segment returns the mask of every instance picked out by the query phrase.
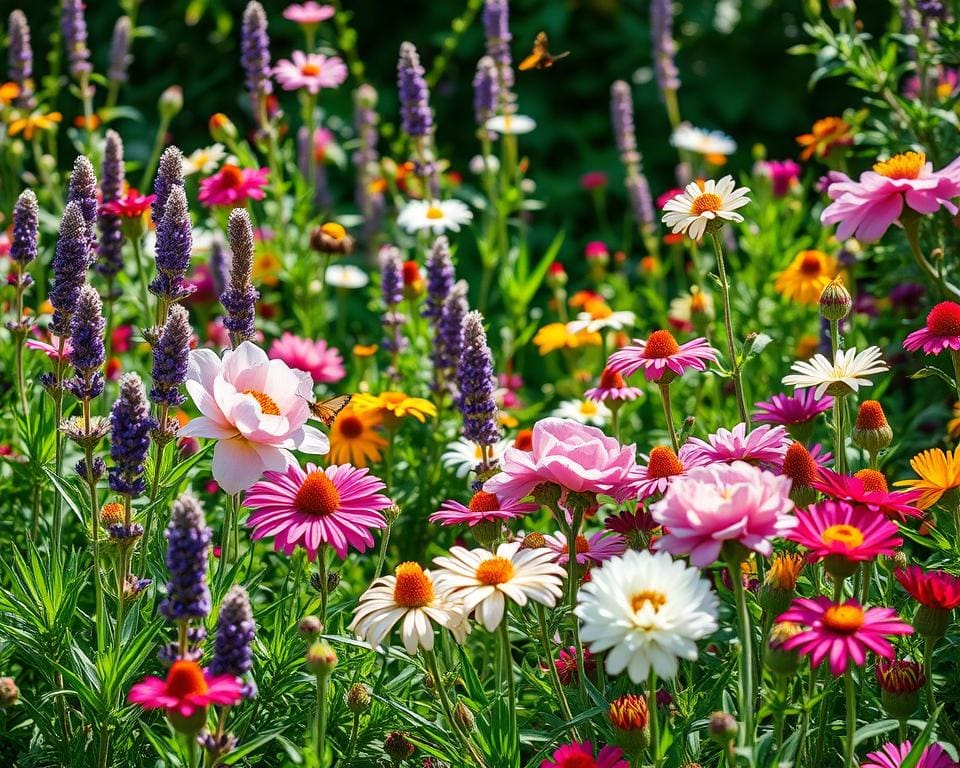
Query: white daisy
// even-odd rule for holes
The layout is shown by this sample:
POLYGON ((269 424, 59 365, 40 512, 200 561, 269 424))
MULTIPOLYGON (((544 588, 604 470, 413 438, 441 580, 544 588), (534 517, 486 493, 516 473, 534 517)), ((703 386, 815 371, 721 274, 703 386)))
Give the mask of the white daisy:
POLYGON ((629 551, 623 555, 610 559, 591 571, 591 580, 580 589, 575 613, 581 621, 581 638, 595 654, 606 652, 605 669, 612 676, 626 670, 634 684, 646 682, 651 668, 660 679, 674 679, 678 670, 678 658, 695 660, 699 654, 695 642, 717 630, 718 599, 699 570, 673 558, 667 552, 629 551))
POLYGON ((491 173, 496 173, 500 167, 500 162, 498 157, 494 155, 475 155, 470 161, 469 165, 470 171, 476 175, 481 175, 487 170, 491 173))
POLYGON ((583 331, 596 332, 606 329, 619 330, 627 327, 631 327, 635 324, 636 318, 633 312, 624 310, 618 311, 611 311, 607 309, 599 313, 583 312, 578 314, 577 319, 569 322, 567 328, 569 332, 575 334, 583 331))
POLYGON ((881 350, 874 345, 859 352, 854 348, 846 350, 838 350, 832 362, 822 354, 817 354, 808 361, 797 361, 790 367, 794 373, 784 377, 781 383, 798 389, 816 387, 815 395, 818 399, 826 393, 836 396, 843 396, 859 390, 860 386, 871 386, 872 382, 865 377, 888 371, 890 367, 883 361, 881 350))
POLYGON ((497 115, 487 120, 485 124, 486 129, 502 135, 507 134, 520 135, 529 133, 536 129, 536 123, 532 118, 522 115, 497 115))
POLYGON ((710 223, 718 219, 742 223, 743 217, 734 211, 748 204, 751 200, 746 196, 750 189, 745 187, 736 188, 736 184, 732 176, 726 175, 718 181, 708 180, 701 185, 697 182, 691 182, 681 194, 666 202, 663 208, 665 212, 662 221, 676 233, 686 232, 692 239, 699 240, 710 223))
POLYGON ((609 408, 601 402, 596 402, 587 399, 579 400, 574 399, 561 402, 551 415, 555 417, 573 420, 583 424, 601 427, 609 422, 611 415, 609 408))
POLYGON ((693 152, 704 155, 720 155, 725 156, 733 154, 737 148, 736 142, 728 135, 720 131, 708 131, 694 126, 689 123, 683 122, 673 132, 670 138, 671 145, 678 149, 693 152))
POLYGON ((447 231, 459 231, 461 226, 472 220, 473 214, 464 202, 457 200, 448 200, 444 201, 410 200, 400 212, 397 218, 398 225, 408 232, 412 233, 424 230, 431 230, 435 234, 441 234, 447 231))
POLYGON ((216 143, 208 147, 198 149, 183 159, 183 176, 199 173, 206 175, 213 173, 227 154, 226 149, 222 143, 216 143))
POLYGON ((436 574, 436 581, 449 591, 451 597, 462 601, 467 614, 476 610, 476 617, 491 633, 499 626, 505 615, 507 598, 523 607, 531 600, 551 608, 561 596, 564 570, 553 561, 555 554, 550 548, 521 549, 521 542, 501 543, 494 553, 482 548, 468 550, 462 547, 453 547, 448 556, 435 558, 434 562, 441 569, 436 574))
MULTIPOLYGON (((458 478, 465 478, 471 470, 483 460, 481 449, 477 444, 465 438, 461 438, 448 445, 446 450, 441 456, 441 462, 446 469, 454 470, 458 478)), ((506 449, 513 443, 509 440, 501 440, 488 447, 488 456, 497 462, 501 459, 506 449)))
POLYGON ((434 579, 416 563, 406 562, 396 567, 395 575, 380 577, 361 595, 350 630, 374 647, 378 646, 401 619, 400 634, 404 647, 409 654, 414 655, 419 647, 429 651, 434 647, 434 623, 452 631, 457 642, 461 644, 470 630, 464 607, 459 601, 451 599, 434 579))
POLYGON ((353 265, 345 264, 335 264, 327 267, 325 274, 326 283, 331 286, 352 289, 357 289, 365 287, 369 282, 369 277, 365 271, 353 265))

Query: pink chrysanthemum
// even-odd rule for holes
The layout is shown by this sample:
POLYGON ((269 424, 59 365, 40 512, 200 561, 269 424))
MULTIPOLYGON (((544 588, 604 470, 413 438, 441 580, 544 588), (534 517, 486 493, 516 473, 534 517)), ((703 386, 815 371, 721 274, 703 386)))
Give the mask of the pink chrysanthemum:
POLYGON ((210 704, 229 706, 239 703, 243 699, 241 682, 235 676, 229 675, 212 676, 193 661, 181 659, 172 664, 165 679, 151 676, 134 685, 129 692, 128 700, 147 709, 165 709, 168 715, 190 718, 199 711, 205 711, 210 704))
POLYGON ((335 348, 329 347, 325 340, 312 341, 298 337, 286 331, 280 338, 273 341, 268 353, 269 359, 280 359, 290 367, 309 373, 315 383, 334 383, 344 378, 346 374, 341 353, 335 348))
POLYGON ((847 502, 827 500, 796 512, 797 526, 785 536, 808 550, 808 560, 814 562, 827 558, 837 558, 850 562, 870 561, 881 555, 893 555, 895 550, 904 542, 898 534, 898 527, 881 514, 847 502))
POLYGON ((777 618, 777 622, 792 622, 804 625, 805 629, 784 641, 782 648, 786 650, 796 650, 811 657, 811 664, 815 669, 828 657, 832 675, 839 676, 845 672, 851 660, 858 666, 864 665, 867 651, 871 651, 884 658, 892 658, 895 652, 885 635, 908 635, 914 632, 912 625, 902 621, 892 608, 863 608, 853 598, 840 605, 833 603, 826 595, 815 598, 796 598, 788 610, 777 618))
POLYGON ((945 350, 960 351, 960 304, 948 301, 944 301, 934 306, 927 315, 925 327, 915 331, 909 334, 903 344, 904 348, 910 351, 915 351, 922 348, 923 352, 928 355, 941 353, 945 350))
POLYGON ((585 398, 598 402, 609 401, 632 401, 643 395, 643 390, 637 387, 629 386, 624 382, 622 374, 605 367, 602 373, 600 381, 598 386, 587 390, 584 394, 585 398))
POLYGON ((313 0, 309 0, 301 4, 293 4, 284 9, 282 15, 286 19, 302 25, 313 25, 318 24, 334 16, 335 14, 335 8, 331 5, 323 5, 319 4, 313 0))
POLYGON ((592 743, 588 741, 580 743, 571 743, 563 746, 556 750, 551 757, 541 762, 540 768, 629 768, 629 764, 626 760, 622 759, 623 753, 620 748, 609 746, 602 747, 599 753, 595 758, 592 743))
POLYGON ((923 515, 915 504, 921 493, 916 491, 889 491, 883 474, 875 470, 866 469, 859 471, 852 476, 843 475, 822 467, 817 481, 811 484, 822 493, 835 499, 848 501, 865 507, 874 512, 878 512, 889 518, 904 520, 908 517, 919 517, 923 515))
POLYGON ((341 559, 345 559, 349 546, 361 553, 374 544, 372 530, 385 528, 388 522, 380 512, 391 504, 390 499, 380 493, 385 487, 383 482, 365 469, 346 464, 330 466, 324 470, 308 462, 304 470, 294 463, 282 472, 270 471, 264 472, 264 479, 252 485, 244 497, 244 505, 253 510, 247 520, 247 526, 253 529, 252 540, 274 536, 276 550, 291 556, 297 544, 306 549, 311 560, 315 559, 320 546, 329 544, 341 559))
POLYGON ((705 440, 698 438, 692 438, 687 442, 691 447, 691 457, 701 463, 742 461, 777 467, 781 466, 786 452, 792 441, 784 427, 763 425, 747 433, 745 423, 739 423, 731 430, 721 428, 705 440))
MULTIPOLYGON (((616 533, 604 530, 596 532, 588 538, 582 534, 576 538, 576 560, 578 565, 597 565, 612 557, 620 555, 626 551, 627 543, 623 537, 616 533)), ((559 555, 557 562, 565 567, 569 561, 569 550, 566 534, 558 532, 544 537, 547 546, 559 555)))
POLYGON ((281 59, 273 69, 273 73, 282 87, 286 90, 306 89, 310 94, 317 94, 321 89, 339 87, 347 78, 347 67, 339 57, 328 57, 322 54, 308 53, 299 50, 292 53, 292 60, 281 59))
POLYGON ((946 611, 950 611, 960 606, 960 579, 943 571, 925 571, 917 565, 894 571, 894 575, 909 595, 921 605, 930 608, 946 611))
POLYGON ((806 423, 812 420, 822 413, 831 409, 833 405, 833 398, 827 394, 817 399, 814 388, 796 389, 794 395, 776 394, 766 401, 759 402, 755 404, 758 414, 754 416, 753 421, 783 426, 787 427, 806 423))
MULTIPOLYGON (((898 744, 887 742, 878 750, 867 754, 865 762, 860 764, 860 768, 900 768, 913 748, 912 742, 908 740, 898 744)), ((915 768, 960 768, 960 764, 953 760, 945 750, 937 743, 933 743, 924 748, 915 768)))
POLYGON ((683 375, 686 370, 691 369, 700 371, 705 370, 707 363, 717 362, 717 351, 703 338, 696 338, 679 346, 672 334, 666 330, 656 330, 646 340, 634 339, 634 344, 624 347, 611 355, 606 366, 609 370, 629 376, 643 368, 647 380, 658 382, 666 375, 666 382, 683 375))
POLYGON ((473 527, 482 522, 510 520, 519 518, 538 509, 538 505, 533 503, 525 503, 510 499, 501 500, 494 494, 481 490, 475 493, 467 505, 453 500, 446 500, 438 511, 432 514, 428 520, 446 526, 466 524, 473 527))
POLYGON ((249 199, 260 200, 265 196, 264 190, 270 170, 266 168, 256 169, 241 168, 225 163, 217 173, 201 181, 198 198, 200 202, 209 207, 216 206, 244 206, 249 199))
POLYGON ((655 495, 665 493, 674 479, 685 475, 688 470, 705 463, 696 457, 692 448, 687 443, 680 447, 679 454, 675 454, 669 446, 655 446, 647 457, 640 457, 646 460, 646 464, 640 465, 632 472, 629 481, 621 495, 622 499, 632 499, 643 500, 655 495))
POLYGON ((770 539, 786 534, 797 522, 789 512, 794 506, 789 497, 791 482, 787 477, 775 475, 744 462, 698 467, 672 482, 663 499, 651 505, 651 514, 666 530, 666 534, 655 542, 654 547, 680 556, 689 555, 691 563, 698 567, 708 566, 718 559, 725 542, 730 541, 768 557, 773 553, 770 539))

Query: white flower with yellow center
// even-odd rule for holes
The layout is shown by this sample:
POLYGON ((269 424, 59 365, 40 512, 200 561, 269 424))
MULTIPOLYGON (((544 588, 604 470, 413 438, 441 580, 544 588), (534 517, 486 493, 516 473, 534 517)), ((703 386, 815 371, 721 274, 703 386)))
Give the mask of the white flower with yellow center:
MULTIPOLYGON (((441 457, 441 461, 445 469, 454 470, 458 478, 465 478, 472 469, 483 461, 483 454, 480 446, 465 438, 461 438, 448 445, 441 457)), ((502 457, 506 449, 512 445, 512 440, 500 440, 487 448, 489 458, 498 462, 502 457)))
POLYGON ((365 287, 369 282, 369 277, 365 271, 358 267, 348 264, 336 264, 328 266, 325 273, 326 283, 331 286, 349 289, 357 289, 365 287))
POLYGON ((599 302, 590 307, 589 311, 579 313, 576 319, 568 323, 567 328, 571 334, 576 334, 584 331, 592 333, 607 329, 618 330, 634 326, 636 319, 635 314, 631 311, 623 310, 615 311, 605 304, 599 302))
POLYGON ((808 361, 797 361, 790 367, 794 373, 784 377, 781 383, 799 389, 816 387, 815 397, 820 398, 826 393, 836 396, 842 396, 858 391, 861 386, 871 386, 872 382, 866 377, 888 371, 889 367, 882 358, 882 352, 877 346, 871 346, 859 352, 854 348, 846 350, 838 350, 832 362, 822 354, 817 354, 808 361))
POLYGON ((724 220, 742 223, 743 217, 735 211, 751 202, 746 195, 750 190, 745 187, 736 188, 736 184, 732 176, 728 175, 717 181, 711 179, 703 183, 691 182, 682 193, 668 201, 662 209, 666 212, 662 218, 663 223, 672 228, 672 233, 687 233, 693 240, 700 240, 708 226, 714 222, 720 223, 724 220))
POLYGON ((466 204, 458 200, 448 200, 444 201, 434 200, 411 200, 404 207, 397 217, 397 224, 407 232, 413 233, 423 230, 430 230, 435 234, 441 234, 447 231, 459 231, 462 225, 469 223, 473 219, 473 214, 466 204))
POLYGON ((208 147, 198 149, 183 159, 183 176, 199 173, 206 175, 213 173, 227 154, 225 147, 218 142, 208 147))
POLYGON ((670 139, 671 145, 678 149, 703 155, 726 156, 733 154, 737 148, 736 142, 728 135, 720 131, 708 131, 694 126, 686 122, 680 124, 673 132, 670 139))
POLYGON ((394 575, 381 577, 375 581, 360 598, 350 630, 375 648, 381 644, 397 623, 401 621, 400 634, 405 650, 412 655, 420 648, 430 651, 434 648, 435 624, 451 631, 458 643, 462 643, 470 629, 462 603, 452 599, 441 589, 430 573, 414 562, 406 562, 397 567, 394 575))
POLYGON ((487 120, 484 126, 487 130, 500 134, 520 135, 532 132, 536 127, 536 122, 530 117, 523 115, 497 115, 487 120))
POLYGON ((624 555, 610 559, 591 571, 591 580, 580 589, 575 613, 581 622, 581 638, 595 655, 606 651, 605 668, 612 677, 625 670, 636 685, 647 681, 651 668, 660 679, 674 679, 678 670, 678 659, 695 660, 698 655, 696 642, 717 630, 718 600, 699 570, 673 558, 667 552, 628 551, 624 555))
POLYGON ((561 402, 551 415, 555 417, 574 420, 580 423, 601 427, 609 423, 611 416, 609 408, 601 402, 586 399, 582 400, 569 400, 561 402))
POLYGON ((434 562, 441 570, 436 571, 436 583, 449 591, 450 598, 462 601, 467 614, 475 610, 477 618, 491 633, 500 625, 505 615, 507 598, 521 606, 533 601, 552 608, 561 596, 564 570, 554 562, 555 552, 549 548, 521 549, 521 542, 501 543, 495 553, 482 548, 468 550, 462 547, 453 547, 448 556, 436 558, 434 562))

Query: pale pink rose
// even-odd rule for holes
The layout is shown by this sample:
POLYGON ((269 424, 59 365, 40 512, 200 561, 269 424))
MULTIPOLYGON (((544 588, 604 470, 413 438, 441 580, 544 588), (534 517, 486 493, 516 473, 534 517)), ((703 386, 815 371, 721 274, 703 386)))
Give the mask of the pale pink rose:
POLYGON ((251 342, 244 342, 235 350, 224 351, 221 359, 210 349, 191 350, 186 388, 202 416, 193 419, 179 431, 179 436, 217 439, 213 455, 212 475, 226 493, 234 494, 249 488, 267 470, 282 472, 295 461, 290 451, 295 450, 311 454, 326 454, 330 448, 327 436, 306 422, 310 415, 308 403, 312 398, 313 381, 308 373, 293 369, 280 360, 269 360, 265 352, 251 342))
POLYGON ((678 556, 689 555, 692 565, 705 567, 718 560, 724 542, 734 541, 765 556, 772 555, 771 538, 784 535, 796 525, 796 518, 788 512, 794 507, 789 497, 791 482, 786 476, 778 476, 749 464, 738 462, 698 467, 674 479, 664 497, 650 507, 652 517, 668 531, 654 546, 678 556))

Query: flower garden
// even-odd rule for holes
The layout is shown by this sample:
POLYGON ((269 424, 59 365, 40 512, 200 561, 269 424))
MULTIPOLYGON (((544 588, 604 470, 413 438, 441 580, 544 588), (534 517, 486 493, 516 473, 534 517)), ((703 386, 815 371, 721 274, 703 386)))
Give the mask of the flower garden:
MULTIPOLYGON (((149 115, 138 106, 135 60, 174 41, 177 26, 208 23, 201 1, 164 31, 142 23, 140 0, 121 0, 106 39, 87 20, 106 11, 65 0, 8 12, 0 100, 0 267, 4 275, 0 431, 0 764, 16 766, 268 766, 436 768, 960 767, 960 344, 960 3, 928 0, 855 5, 854 0, 797 1, 782 58, 804 62, 813 90, 841 83, 846 107, 792 128, 784 155, 768 157, 762 136, 735 136, 687 121, 696 23, 680 3, 656 0, 619 11, 645 25, 626 71, 598 65, 610 101, 601 121, 616 173, 584 168, 574 217, 537 180, 538 119, 524 113, 527 89, 553 89, 579 67, 577 40, 513 34, 526 2, 476 0, 450 5, 451 28, 391 42, 396 70, 364 68, 352 4, 246 2, 215 17, 235 40, 233 111, 209 114, 169 82, 149 115), (456 78, 471 97, 470 154, 449 151, 441 114, 456 78), (645 95, 654 95, 667 131, 647 147, 645 95), (649 157, 669 156, 670 179, 660 179, 649 157)), ((737 24, 740 2, 716 2, 716 26, 737 24)))

